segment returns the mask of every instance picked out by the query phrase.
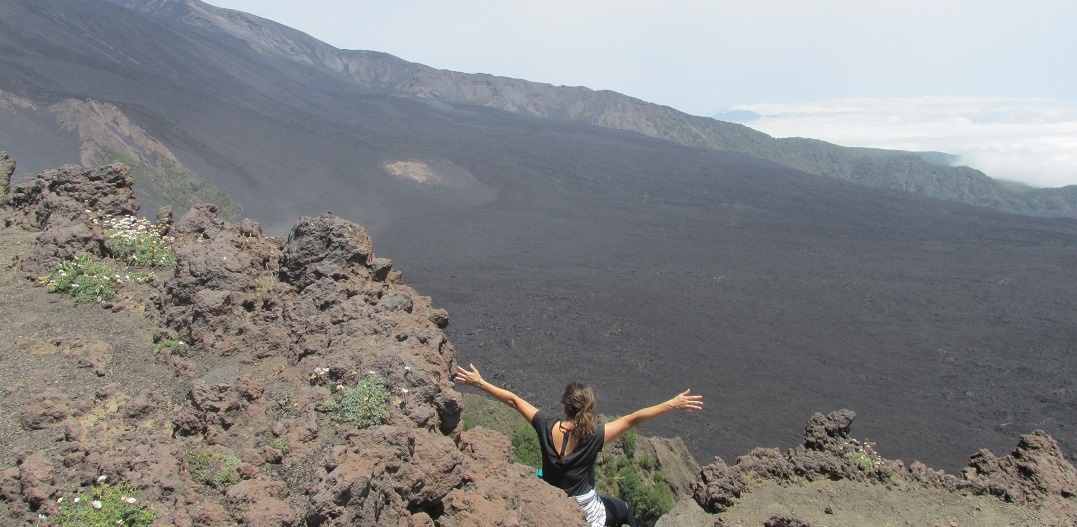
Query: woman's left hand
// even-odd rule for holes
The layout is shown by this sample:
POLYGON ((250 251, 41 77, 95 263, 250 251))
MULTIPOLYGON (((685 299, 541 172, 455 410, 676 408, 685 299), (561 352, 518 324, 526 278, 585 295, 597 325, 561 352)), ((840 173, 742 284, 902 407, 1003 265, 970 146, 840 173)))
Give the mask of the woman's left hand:
POLYGON ((478 371, 473 364, 469 364, 471 370, 469 371, 458 365, 455 380, 457 382, 474 386, 479 386, 483 379, 478 371))

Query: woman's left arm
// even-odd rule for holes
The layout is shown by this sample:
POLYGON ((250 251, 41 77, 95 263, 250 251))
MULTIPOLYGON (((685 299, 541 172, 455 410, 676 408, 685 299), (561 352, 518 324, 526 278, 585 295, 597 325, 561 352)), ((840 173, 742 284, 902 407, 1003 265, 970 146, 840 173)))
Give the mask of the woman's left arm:
POLYGON ((469 364, 470 372, 458 365, 455 380, 458 382, 478 387, 500 401, 515 409, 530 423, 538 409, 526 401, 510 391, 493 385, 483 379, 473 364, 469 364))

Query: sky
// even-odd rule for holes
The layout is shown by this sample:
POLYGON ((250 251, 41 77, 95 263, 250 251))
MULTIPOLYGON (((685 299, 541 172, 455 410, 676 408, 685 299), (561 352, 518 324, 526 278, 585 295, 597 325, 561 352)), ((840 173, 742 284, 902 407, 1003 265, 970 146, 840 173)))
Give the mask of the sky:
POLYGON ((851 146, 873 146, 945 151, 962 156, 961 161, 996 177, 1042 186, 1077 184, 1077 20, 1077 3, 1070 0, 902 0, 764 0, 756 3, 721 0, 608 0, 523 2, 516 0, 209 0, 212 5, 245 11, 294 27, 339 48, 374 50, 437 68, 472 73, 487 73, 553 84, 608 89, 696 115, 710 115, 733 108, 749 109, 766 117, 746 124, 772 135, 813 137, 851 146), (881 123, 877 134, 869 124, 881 123))

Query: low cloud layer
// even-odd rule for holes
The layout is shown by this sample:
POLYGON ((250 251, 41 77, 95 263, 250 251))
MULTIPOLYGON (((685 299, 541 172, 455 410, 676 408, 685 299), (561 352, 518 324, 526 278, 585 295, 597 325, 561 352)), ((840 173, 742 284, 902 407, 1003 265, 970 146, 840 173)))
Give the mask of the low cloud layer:
POLYGON ((917 98, 853 98, 801 104, 761 104, 738 106, 728 115, 751 127, 776 137, 811 137, 843 145, 921 151, 940 151, 960 156, 959 164, 971 166, 997 179, 1016 181, 1039 187, 1055 187, 1077 184, 1077 103, 1052 99, 983 98, 958 97, 921 97, 917 98), (759 115, 752 119, 747 112, 759 115))

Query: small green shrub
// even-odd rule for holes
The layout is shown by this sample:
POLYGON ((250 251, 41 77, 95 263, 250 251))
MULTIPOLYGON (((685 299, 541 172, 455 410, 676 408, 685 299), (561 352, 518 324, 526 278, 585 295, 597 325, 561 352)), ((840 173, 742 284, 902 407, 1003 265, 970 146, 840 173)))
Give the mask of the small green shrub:
POLYGON ((58 511, 52 518, 53 524, 63 527, 132 526, 138 527, 151 525, 157 518, 156 512, 138 504, 134 496, 134 489, 125 483, 114 486, 102 483, 92 489, 89 494, 80 493, 73 499, 61 499, 58 511))
POLYGON ((238 481, 237 467, 241 464, 241 460, 236 456, 213 450, 203 450, 191 449, 186 452, 189 474, 194 481, 219 488, 227 487, 238 481))
POLYGON ((38 283, 45 286, 50 293, 55 292, 72 296, 78 303, 101 302, 111 300, 115 295, 118 287, 125 282, 146 282, 150 276, 140 273, 132 273, 120 270, 109 262, 96 260, 88 253, 80 253, 72 259, 59 262, 54 270, 47 274, 38 278, 38 283))
POLYGON ((655 465, 654 460, 650 455, 645 454, 638 456, 638 462, 641 468, 647 471, 652 471, 655 465))
POLYGON ((866 441, 862 444, 854 439, 850 441, 845 445, 841 449, 845 458, 851 461, 864 471, 870 471, 878 467, 882 464, 882 458, 874 450, 875 443, 866 441))
POLYGON ((674 503, 672 492, 668 485, 662 480, 646 483, 642 481, 637 470, 632 467, 626 467, 619 471, 619 496, 632 505, 638 524, 642 527, 653 527, 661 516, 672 510, 674 503))
POLYGON ((146 219, 133 216, 114 217, 103 215, 93 218, 93 222, 102 224, 105 230, 106 243, 114 258, 123 261, 129 265, 147 267, 173 267, 176 263, 176 256, 172 249, 173 238, 162 235, 159 229, 146 219))
POLYGON ((662 471, 656 470, 657 464, 651 455, 640 451, 638 443, 640 437, 637 430, 631 428, 619 441, 620 450, 611 450, 596 471, 596 486, 601 493, 617 496, 627 502, 633 507, 638 524, 642 527, 653 527, 659 518, 670 511, 674 505, 674 497, 662 471))
POLYGON ((265 298, 272 289, 279 281, 275 274, 266 274, 257 278, 255 282, 256 286, 255 293, 259 298, 265 298))
POLYGON ((95 260, 87 253, 80 253, 71 260, 61 261, 53 271, 37 279, 39 283, 46 286, 48 293, 56 292, 73 296, 78 303, 98 302, 110 300, 116 294, 116 286, 122 279, 117 268, 105 262, 95 260))
POLYGON ((276 437, 269 441, 269 446, 279 451, 284 455, 288 455, 290 448, 286 439, 282 437, 276 437))
POLYGON ((542 466, 542 460, 539 440, 535 431, 530 424, 524 423, 520 423, 512 430, 511 439, 514 449, 514 458, 515 462, 538 469, 542 466))
POLYGON ((621 442, 622 448, 626 457, 630 459, 634 459, 636 455, 639 435, 638 431, 634 428, 630 428, 622 437, 621 442))
POLYGON ((463 426, 463 430, 465 431, 473 429, 476 425, 474 417, 472 417, 470 413, 465 412, 461 414, 461 418, 463 426))
POLYGON ((155 349, 158 353, 165 348, 169 348, 169 354, 175 356, 185 357, 189 355, 191 351, 191 346, 180 338, 174 331, 168 337, 160 341, 156 344, 155 349))
POLYGON ((342 398, 337 401, 332 401, 323 405, 323 410, 335 413, 340 420, 355 424, 361 429, 383 424, 389 416, 385 406, 389 399, 389 393, 383 378, 377 374, 371 374, 359 381, 357 385, 353 387, 344 388, 342 398))

